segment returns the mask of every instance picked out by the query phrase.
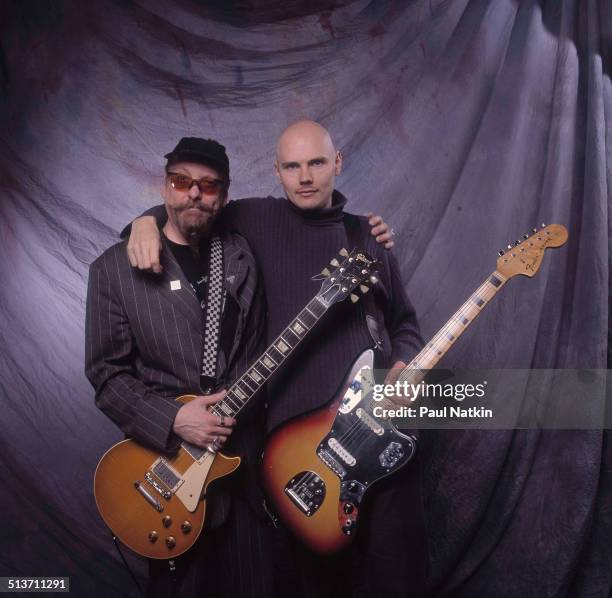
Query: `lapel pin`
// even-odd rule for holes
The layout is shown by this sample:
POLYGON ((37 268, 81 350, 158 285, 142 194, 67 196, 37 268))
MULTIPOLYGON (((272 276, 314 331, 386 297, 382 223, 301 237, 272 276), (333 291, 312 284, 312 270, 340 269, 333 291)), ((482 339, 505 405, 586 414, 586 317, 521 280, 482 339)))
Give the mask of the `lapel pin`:
POLYGON ((181 288, 181 281, 179 280, 174 280, 170 281, 170 289, 173 291, 182 289, 181 288))

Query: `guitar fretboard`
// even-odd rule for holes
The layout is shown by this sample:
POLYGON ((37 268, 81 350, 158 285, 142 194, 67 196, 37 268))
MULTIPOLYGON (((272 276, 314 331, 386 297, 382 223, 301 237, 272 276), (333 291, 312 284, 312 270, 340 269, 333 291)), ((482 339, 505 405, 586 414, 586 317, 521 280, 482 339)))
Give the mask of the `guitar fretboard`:
MULTIPOLYGON (((224 398, 213 406, 210 411, 217 416, 236 417, 250 400, 288 357, 327 311, 330 306, 316 296, 309 302, 274 341, 268 347, 258 360, 229 388, 224 398)), ((182 447, 189 452, 194 459, 199 459, 206 451, 188 443, 182 443, 182 447)))
POLYGON ((223 400, 216 404, 211 410, 214 414, 235 417, 294 350, 325 313, 327 308, 316 296, 307 305, 269 346, 259 359, 231 386, 223 400))
POLYGON ((453 315, 406 367, 399 375, 398 380, 415 382, 414 370, 428 370, 433 368, 496 294, 508 279, 496 270, 488 277, 453 315))

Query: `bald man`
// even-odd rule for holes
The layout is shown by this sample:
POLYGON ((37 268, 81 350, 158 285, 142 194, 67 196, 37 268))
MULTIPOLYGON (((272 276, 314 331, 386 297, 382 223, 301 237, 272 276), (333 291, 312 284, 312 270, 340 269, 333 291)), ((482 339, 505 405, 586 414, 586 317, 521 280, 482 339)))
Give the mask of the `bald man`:
MULTIPOLYGON (((311 279, 341 248, 348 245, 348 216, 344 211, 347 200, 335 187, 335 179, 342 171, 342 157, 325 128, 312 121, 299 121, 287 127, 279 137, 274 167, 287 198, 252 198, 229 202, 221 216, 222 226, 245 236, 260 266, 268 307, 267 337, 274 339, 319 289, 319 283, 311 279)), ((368 515, 361 521, 359 533, 351 554, 322 559, 309 553, 280 530, 278 534, 279 549, 273 557, 279 570, 279 594, 315 598, 382 595, 386 598, 421 598, 426 595, 427 552, 418 462, 416 458, 397 475, 373 488, 367 502, 368 515)), ((364 350, 377 344, 375 366, 379 368, 401 367, 417 353, 422 343, 414 311, 405 294, 397 263, 393 255, 377 244, 369 233, 367 218, 354 216, 361 234, 362 247, 380 262, 380 283, 374 287, 373 317, 367 318, 362 304, 341 303, 326 317, 326 325, 314 330, 299 351, 270 384, 265 428, 270 432, 295 417, 323 406, 333 398, 355 358, 364 350)), ((156 252, 159 244, 158 226, 163 226, 165 211, 156 207, 150 212, 158 219, 145 218, 135 221, 127 252, 133 265, 140 268, 159 268, 156 252)))

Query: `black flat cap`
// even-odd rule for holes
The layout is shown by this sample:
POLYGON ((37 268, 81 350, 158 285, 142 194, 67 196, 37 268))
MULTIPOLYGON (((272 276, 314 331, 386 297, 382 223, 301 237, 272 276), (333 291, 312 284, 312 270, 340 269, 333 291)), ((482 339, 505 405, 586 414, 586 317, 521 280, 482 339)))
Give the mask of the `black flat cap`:
POLYGON ((229 181, 229 161, 225 147, 216 141, 211 139, 205 139, 193 137, 183 137, 171 152, 165 155, 169 165, 181 161, 189 161, 206 164, 216 168, 226 181, 229 181))

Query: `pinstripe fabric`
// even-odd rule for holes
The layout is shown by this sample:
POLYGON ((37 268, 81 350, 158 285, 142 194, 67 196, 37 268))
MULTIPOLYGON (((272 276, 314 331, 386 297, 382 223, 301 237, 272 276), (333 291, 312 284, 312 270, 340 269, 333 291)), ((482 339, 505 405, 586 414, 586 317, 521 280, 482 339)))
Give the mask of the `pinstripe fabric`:
MULTIPOLYGON (((171 252, 164 249, 162 253, 164 272, 161 276, 139 271, 130 266, 123 242, 105 251, 90 267, 86 324, 86 375, 96 390, 96 404, 128 435, 160 451, 170 450, 178 441, 171 432, 174 417, 179 407, 174 400, 179 394, 200 393, 199 372, 201 361, 203 316, 199 302, 171 252), (171 281, 180 281, 180 290, 171 290, 171 281)), ((222 384, 237 377, 258 355, 262 338, 264 309, 257 280, 255 264, 244 240, 235 234, 224 245, 226 265, 226 286, 228 293, 240 306, 239 322, 230 356, 220 356, 220 380, 222 384)))
MULTIPOLYGON (((190 393, 201 394, 200 375, 202 353, 203 313, 200 304, 171 251, 164 245, 161 257, 164 274, 156 275, 131 268, 127 257, 125 243, 119 243, 104 252, 90 267, 86 322, 86 374, 96 391, 96 404, 127 435, 159 451, 173 451, 181 441, 171 430, 178 407, 174 400, 178 395, 190 393), (180 281, 180 289, 172 290, 172 281, 180 281)), ((239 423, 223 452, 239 454, 245 459, 236 479, 214 485, 207 513, 207 530, 176 573, 183 582, 180 596, 202 596, 206 576, 215 573, 209 554, 223 555, 223 563, 232 563, 231 593, 219 594, 248 598, 269 596, 271 575, 264 574, 267 530, 261 512, 261 496, 255 480, 255 461, 261 450, 263 427, 263 410, 259 401, 241 414, 239 423), (230 494, 237 495, 231 502, 230 494)), ((236 379, 261 353, 265 320, 265 305, 254 259, 245 240, 236 234, 224 237, 225 286, 228 298, 239 305, 239 313, 236 331, 222 328, 222 334, 232 334, 233 342, 229 355, 219 350, 219 385, 223 386, 236 379)), ((166 566, 156 569, 152 566, 156 581, 149 590, 155 595, 155 587, 170 583, 166 566)), ((216 559, 214 569, 222 565, 216 559)))
POLYGON ((253 517, 249 506, 240 497, 232 501, 231 514, 223 525, 211 532, 183 556, 176 559, 176 568, 178 580, 175 587, 168 573, 168 564, 163 561, 150 561, 147 598, 156 598, 272 598, 276 595, 274 575, 274 564, 270 557, 274 531, 263 521, 253 517))

